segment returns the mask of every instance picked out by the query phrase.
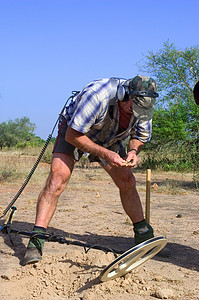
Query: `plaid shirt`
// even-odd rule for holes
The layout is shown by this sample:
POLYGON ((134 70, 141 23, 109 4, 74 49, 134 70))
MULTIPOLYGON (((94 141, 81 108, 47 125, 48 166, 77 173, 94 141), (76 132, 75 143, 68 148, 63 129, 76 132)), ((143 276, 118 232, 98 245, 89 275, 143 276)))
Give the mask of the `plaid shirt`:
MULTIPOLYGON (((74 97, 69 106, 66 106, 62 114, 66 119, 69 126, 87 136, 94 142, 104 147, 112 150, 119 151, 122 147, 122 140, 126 139, 129 135, 132 138, 137 139, 144 143, 149 141, 151 137, 152 121, 147 121, 139 120, 132 115, 128 128, 121 132, 119 129, 119 111, 116 98, 116 102, 112 105, 110 100, 113 94, 111 80, 109 79, 101 79, 93 81, 84 87, 82 91, 78 95, 74 97)), ((125 80, 121 79, 119 83, 123 83, 125 80)))

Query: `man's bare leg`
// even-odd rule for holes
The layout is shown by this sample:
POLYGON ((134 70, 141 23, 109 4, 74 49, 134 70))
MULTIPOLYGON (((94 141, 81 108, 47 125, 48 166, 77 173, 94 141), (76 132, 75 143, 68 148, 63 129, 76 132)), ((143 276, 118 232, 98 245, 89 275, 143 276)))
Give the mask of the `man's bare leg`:
MULTIPOLYGON (((53 156, 51 166, 51 170, 43 190, 40 194, 38 198, 35 225, 33 231, 35 233, 44 233, 50 222, 55 211, 57 204, 58 199, 61 194, 65 188, 69 180, 72 173, 75 161, 73 158, 66 154, 59 153, 55 153, 53 156)), ((36 237, 32 237, 29 241, 26 252, 24 258, 24 265, 37 262, 41 260, 43 251, 44 244, 44 240, 36 237)))
POLYGON ((66 154, 60 153, 54 153, 51 166, 51 170, 44 189, 43 189, 38 198, 36 216, 35 225, 47 228, 54 213, 56 208, 58 199, 61 194, 64 190, 69 180, 72 173, 75 162, 73 158, 66 154))
POLYGON ((111 177, 119 189, 122 204, 125 211, 130 218, 133 223, 134 228, 133 228, 135 235, 135 244, 138 244, 144 241, 153 237, 153 230, 151 226, 147 224, 145 220, 141 203, 136 187, 135 177, 132 173, 130 168, 122 167, 122 168, 107 166, 101 164, 111 177))
POLYGON ((137 191, 136 186, 135 178, 130 169, 131 168, 121 167, 123 168, 114 167, 108 166, 110 165, 104 166, 102 165, 105 170, 106 170, 113 180, 116 185, 119 189, 122 204, 125 211, 132 221, 134 223, 136 223, 143 220, 144 218, 143 211, 141 203, 140 198, 137 191))

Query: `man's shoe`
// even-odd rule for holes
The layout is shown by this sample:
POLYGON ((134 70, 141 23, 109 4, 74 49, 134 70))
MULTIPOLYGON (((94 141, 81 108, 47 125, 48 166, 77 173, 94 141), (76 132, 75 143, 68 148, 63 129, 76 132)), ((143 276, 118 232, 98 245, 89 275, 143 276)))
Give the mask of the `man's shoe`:
POLYGON ((23 264, 24 266, 28 264, 32 264, 37 262, 40 261, 41 261, 42 257, 41 251, 40 251, 36 248, 27 248, 26 251, 24 258, 23 264))
MULTIPOLYGON (((137 245, 150 239, 154 237, 153 230, 153 228, 144 220, 142 221, 134 224, 134 234, 135 245, 137 245)), ((165 258, 171 256, 170 250, 166 247, 163 248, 163 249, 156 254, 159 257, 165 258)))
POLYGON ((134 237, 135 245, 137 245, 145 241, 154 237, 153 230, 153 228, 144 220, 138 223, 134 224, 134 237))
POLYGON ((38 226, 34 226, 32 233, 34 234, 30 239, 28 244, 24 258, 23 263, 25 265, 38 262, 39 261, 42 259, 42 255, 44 246, 44 239, 38 237, 38 235, 42 235, 46 233, 46 229, 42 227, 38 226))

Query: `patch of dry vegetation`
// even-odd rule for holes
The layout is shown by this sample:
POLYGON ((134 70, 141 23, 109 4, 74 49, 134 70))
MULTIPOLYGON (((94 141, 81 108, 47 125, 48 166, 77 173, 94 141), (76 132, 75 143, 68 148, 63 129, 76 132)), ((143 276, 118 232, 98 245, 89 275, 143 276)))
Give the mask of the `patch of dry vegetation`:
MULTIPOLYGON (((11 183, 22 184, 29 174, 33 167, 41 150, 39 147, 34 149, 27 149, 11 151, 4 151, 0 152, 0 183, 11 183)), ((152 173, 151 192, 164 193, 174 195, 182 195, 188 193, 190 190, 198 192, 198 190, 193 179, 193 173, 162 172, 158 171, 153 171, 152 173)), ((89 163, 87 159, 84 156, 76 165, 77 171, 73 173, 73 175, 68 187, 71 191, 80 186, 82 181, 86 179, 91 182, 91 181, 110 180, 109 176, 104 171, 97 163, 89 163), (89 172, 86 170, 89 169, 89 172)), ((52 146, 46 152, 31 178, 31 182, 34 184, 44 184, 49 173, 52 154, 52 146)), ((146 183, 143 179, 143 174, 146 171, 140 171, 137 167, 133 171, 135 174, 137 181, 137 185, 138 191, 144 191, 146 187, 146 183)), ((99 188, 83 186, 84 190, 93 189, 97 192, 99 188)))

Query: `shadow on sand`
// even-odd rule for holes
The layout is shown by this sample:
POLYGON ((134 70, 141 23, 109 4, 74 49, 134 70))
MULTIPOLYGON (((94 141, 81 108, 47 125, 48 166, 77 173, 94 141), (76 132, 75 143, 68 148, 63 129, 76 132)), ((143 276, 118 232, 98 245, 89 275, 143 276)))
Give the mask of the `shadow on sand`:
MULTIPOLYGON (((85 243, 88 243, 92 245, 99 245, 124 252, 133 247, 134 243, 133 238, 125 237, 116 237, 112 236, 102 235, 93 234, 89 232, 85 232, 83 235, 75 234, 51 227, 49 227, 47 232, 53 235, 63 237, 66 239, 70 238, 70 239, 85 243)), ((172 243, 168 242, 166 247, 170 250, 171 256, 164 258, 157 255, 153 259, 155 260, 164 261, 175 265, 181 267, 197 271, 199 271, 199 250, 195 249, 190 246, 180 244, 176 243, 172 243)), ((7 234, 0 232, 0 236, 2 236, 6 245, 14 250, 14 256, 18 257, 21 266, 25 250, 25 246, 22 240, 22 236, 18 234, 11 234, 14 243, 14 247, 13 247, 7 234)), ((34 226, 31 223, 14 221, 13 224, 13 229, 17 230, 26 231, 30 232, 34 226)), ((3 221, 0 220, 0 226, 3 226, 3 221)))

